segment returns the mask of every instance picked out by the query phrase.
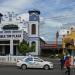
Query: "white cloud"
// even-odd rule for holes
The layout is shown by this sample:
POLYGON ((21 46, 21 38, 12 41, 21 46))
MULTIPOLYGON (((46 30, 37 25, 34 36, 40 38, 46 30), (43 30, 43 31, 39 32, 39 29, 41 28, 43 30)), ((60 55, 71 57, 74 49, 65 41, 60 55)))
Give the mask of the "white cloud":
POLYGON ((0 13, 6 14, 8 12, 17 12, 19 11, 13 8, 7 7, 0 7, 0 13))
POLYGON ((13 11, 20 14, 21 13, 28 12, 29 9, 26 8, 31 6, 30 5, 34 3, 36 0, 5 0, 1 3, 0 4, 0 12, 4 13, 8 12, 12 12, 13 11))
POLYGON ((29 14, 27 13, 23 13, 25 14, 21 14, 16 17, 21 17, 22 20, 28 21, 29 19, 29 14))
POLYGON ((59 28, 63 25, 59 22, 55 21, 51 19, 45 19, 45 22, 46 26, 51 27, 57 27, 59 28))
POLYGON ((74 11, 70 12, 69 11, 66 11, 58 13, 55 17, 52 17, 52 19, 58 22, 61 22, 62 24, 65 23, 71 23, 75 21, 75 12, 74 11))
POLYGON ((1 5, 2 6, 11 7, 19 9, 24 8, 26 8, 23 6, 28 6, 30 4, 34 2, 34 0, 8 0, 4 1, 1 5))

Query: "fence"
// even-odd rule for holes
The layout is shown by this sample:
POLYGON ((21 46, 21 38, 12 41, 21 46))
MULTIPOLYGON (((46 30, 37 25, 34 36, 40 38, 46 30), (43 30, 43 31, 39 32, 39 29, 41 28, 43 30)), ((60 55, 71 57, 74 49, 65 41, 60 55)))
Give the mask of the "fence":
POLYGON ((0 56, 0 62, 3 63, 1 62, 10 63, 16 63, 18 59, 22 59, 26 56, 0 56))

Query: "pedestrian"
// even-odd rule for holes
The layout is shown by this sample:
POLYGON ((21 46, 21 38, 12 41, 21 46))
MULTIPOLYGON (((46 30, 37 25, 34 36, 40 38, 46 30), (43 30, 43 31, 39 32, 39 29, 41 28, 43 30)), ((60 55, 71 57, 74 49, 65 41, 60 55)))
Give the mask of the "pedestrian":
POLYGON ((65 66, 67 70, 66 70, 65 74, 70 75, 70 69, 71 63, 70 58, 69 56, 65 62, 65 66))
POLYGON ((64 58, 61 58, 60 61, 61 67, 61 71, 64 67, 64 58))

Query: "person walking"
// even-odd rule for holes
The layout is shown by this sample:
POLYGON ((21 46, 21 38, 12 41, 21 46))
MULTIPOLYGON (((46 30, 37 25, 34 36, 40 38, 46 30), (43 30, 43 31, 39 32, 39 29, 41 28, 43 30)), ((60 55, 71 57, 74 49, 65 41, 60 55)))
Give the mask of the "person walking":
POLYGON ((69 56, 65 62, 65 66, 67 70, 66 70, 65 74, 70 75, 70 69, 71 63, 70 58, 69 56))
POLYGON ((61 58, 60 61, 61 66, 61 70, 63 70, 64 66, 64 58, 61 58))

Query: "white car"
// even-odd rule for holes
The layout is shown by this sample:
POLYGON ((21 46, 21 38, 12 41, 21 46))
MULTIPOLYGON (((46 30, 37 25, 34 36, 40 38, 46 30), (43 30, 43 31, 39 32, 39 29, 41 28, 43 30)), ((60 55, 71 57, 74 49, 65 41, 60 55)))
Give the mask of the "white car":
POLYGON ((19 67, 24 70, 24 69, 31 68, 44 68, 46 70, 54 68, 53 67, 53 63, 51 62, 45 61, 38 57, 34 57, 32 56, 30 57, 28 56, 24 58, 25 59, 19 60, 17 61, 16 66, 19 67))

